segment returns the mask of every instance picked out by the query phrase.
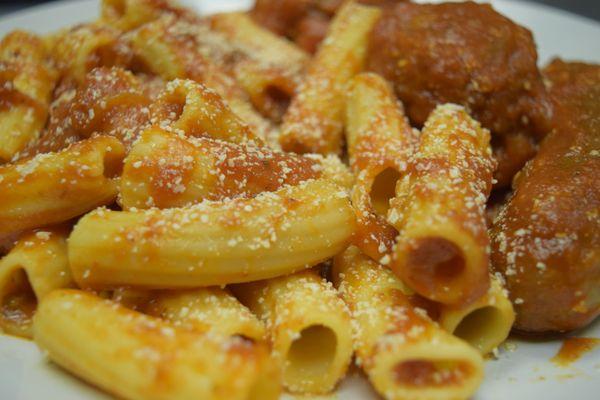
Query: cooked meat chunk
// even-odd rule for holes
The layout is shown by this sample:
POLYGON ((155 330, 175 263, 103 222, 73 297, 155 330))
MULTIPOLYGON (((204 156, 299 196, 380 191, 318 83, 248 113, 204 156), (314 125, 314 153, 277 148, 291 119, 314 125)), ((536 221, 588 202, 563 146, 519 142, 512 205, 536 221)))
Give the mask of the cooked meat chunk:
POLYGON ((539 333, 571 330, 583 327, 600 314, 600 184, 600 70, 600 66, 555 60, 544 71, 555 112, 552 119, 553 129, 542 143, 538 153, 514 179, 514 193, 496 219, 492 229, 492 261, 494 269, 505 277, 510 296, 516 306, 517 316, 515 328, 522 331, 539 333))

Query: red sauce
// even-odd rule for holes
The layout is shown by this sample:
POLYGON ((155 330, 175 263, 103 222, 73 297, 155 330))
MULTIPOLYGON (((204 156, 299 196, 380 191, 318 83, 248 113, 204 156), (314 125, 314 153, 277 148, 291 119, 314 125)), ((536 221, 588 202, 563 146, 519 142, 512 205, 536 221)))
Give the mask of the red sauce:
POLYGON ((470 366, 464 363, 447 361, 434 362, 427 360, 414 360, 402 362, 394 368, 395 380, 399 383, 404 385, 420 387, 434 387, 456 385, 461 384, 470 372, 470 366))
POLYGON ((560 366, 567 366, 578 360, 586 353, 592 350, 600 345, 600 338, 567 338, 563 343, 557 354, 551 359, 552 362, 560 366))

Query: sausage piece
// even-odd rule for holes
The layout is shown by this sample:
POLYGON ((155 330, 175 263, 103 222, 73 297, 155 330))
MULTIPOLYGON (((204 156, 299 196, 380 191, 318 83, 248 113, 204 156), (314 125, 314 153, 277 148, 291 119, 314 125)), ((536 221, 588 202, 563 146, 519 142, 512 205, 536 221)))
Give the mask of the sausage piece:
POLYGON ((543 142, 537 155, 515 178, 513 195, 497 217, 491 230, 493 267, 505 277, 510 296, 517 312, 516 329, 531 333, 562 332, 584 327, 600 313, 600 184, 600 66, 554 60, 544 71, 554 105, 553 130, 543 142))

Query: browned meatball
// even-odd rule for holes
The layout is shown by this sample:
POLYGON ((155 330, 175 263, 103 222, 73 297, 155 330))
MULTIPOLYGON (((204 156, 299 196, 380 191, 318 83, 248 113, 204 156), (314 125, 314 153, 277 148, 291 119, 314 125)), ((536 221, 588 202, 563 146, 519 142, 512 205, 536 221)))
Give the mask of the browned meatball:
POLYGON ((381 74, 393 83, 396 93, 405 106, 408 116, 415 125, 421 126, 437 104, 452 102, 465 106, 471 114, 493 133, 496 151, 500 164, 496 178, 507 184, 512 177, 535 152, 535 141, 545 136, 547 107, 542 80, 537 67, 537 53, 531 33, 495 11, 490 5, 467 2, 461 3, 427 4, 401 3, 388 10, 382 17, 372 32, 367 68, 381 74))
POLYGON ((600 313, 600 184, 600 70, 600 66, 555 61, 547 67, 544 74, 549 83, 550 95, 554 103, 553 130, 543 142, 537 155, 515 178, 513 195, 498 216, 491 231, 492 239, 492 261, 494 269, 503 274, 517 312, 516 329, 528 332, 568 331, 585 326, 600 313))
MULTIPOLYGON (((295 41, 300 47, 313 54, 328 31, 329 22, 335 13, 342 4, 344 0, 257 0, 251 14, 256 21, 276 33, 295 41)), ((379 6, 394 4, 405 0, 362 0, 360 3, 379 6)))

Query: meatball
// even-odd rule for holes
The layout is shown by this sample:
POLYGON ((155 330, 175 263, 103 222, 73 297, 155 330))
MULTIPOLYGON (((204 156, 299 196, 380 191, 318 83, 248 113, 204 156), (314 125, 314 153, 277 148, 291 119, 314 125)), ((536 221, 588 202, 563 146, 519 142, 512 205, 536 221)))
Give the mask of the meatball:
POLYGON ((473 116, 492 132, 497 157, 500 162, 499 171, 496 175, 503 185, 508 184, 513 176, 535 152, 536 142, 545 135, 547 128, 548 105, 542 80, 537 65, 536 47, 530 32, 495 11, 490 5, 466 2, 462 3, 427 4, 401 3, 388 10, 382 17, 372 32, 367 68, 380 74, 393 83, 396 93, 402 102, 412 123, 420 127, 437 104, 456 103, 465 106, 473 116))
POLYGON ((513 195, 497 217, 491 230, 492 242, 492 265, 495 270, 503 275, 517 312, 515 328, 521 331, 537 333, 570 331, 585 326, 600 313, 600 184, 600 79, 600 66, 577 63, 565 63, 556 59, 543 71, 549 85, 549 95, 554 104, 553 130, 542 143, 538 153, 515 178, 513 195))
MULTIPOLYGON (((257 22, 276 33, 292 40, 305 50, 311 53, 315 52, 319 44, 326 34, 331 19, 342 4, 344 0, 257 0, 251 14, 257 22)), ((381 6, 398 3, 403 0, 362 0, 361 3, 369 5, 377 5, 381 6)))

